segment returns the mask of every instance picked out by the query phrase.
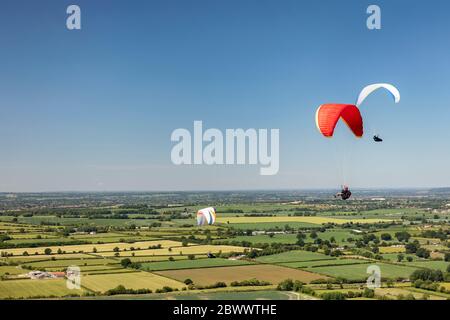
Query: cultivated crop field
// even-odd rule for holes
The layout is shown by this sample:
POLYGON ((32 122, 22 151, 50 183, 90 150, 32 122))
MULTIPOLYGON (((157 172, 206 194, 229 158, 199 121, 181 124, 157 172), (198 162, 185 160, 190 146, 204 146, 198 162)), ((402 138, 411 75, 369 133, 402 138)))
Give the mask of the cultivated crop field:
MULTIPOLYGON (((368 276, 367 271, 367 267, 372 264, 368 263, 366 264, 357 264, 347 265, 331 266, 317 267, 313 268, 314 272, 334 277, 338 277, 347 279, 352 280, 359 280, 364 281, 368 276)), ((407 279, 416 268, 389 264, 383 263, 373 263, 381 268, 381 277, 384 279, 393 279, 402 278, 407 279)))
POLYGON ((329 260, 330 257, 320 253, 311 252, 300 250, 295 250, 293 251, 283 252, 283 253, 265 256, 262 256, 256 259, 258 262, 265 263, 273 263, 294 262, 302 261, 321 260, 329 260))
MULTIPOLYGON (((323 266, 338 266, 343 265, 364 264, 362 263, 367 264, 367 260, 357 259, 329 259, 331 260, 326 260, 306 261, 290 262, 280 263, 280 266, 281 265, 294 268, 312 268, 323 266)), ((307 270, 313 272, 315 271, 312 269, 307 270)))
POLYGON ((73 259, 49 260, 42 261, 36 262, 31 262, 23 265, 33 267, 33 269, 45 268, 54 267, 67 267, 72 265, 81 266, 92 266, 99 265, 116 264, 119 262, 116 260, 101 258, 96 258, 92 257, 87 259, 73 259))
POLYGON ((213 267, 226 266, 233 266, 251 264, 251 262, 244 260, 235 260, 223 259, 219 258, 213 259, 204 258, 202 259, 190 260, 168 261, 157 262, 147 263, 143 263, 141 269, 147 271, 170 270, 182 269, 201 268, 213 267))
POLYGON ((146 272, 138 272, 114 274, 88 275, 83 277, 82 280, 83 286, 92 291, 102 293, 108 290, 115 288, 120 285, 124 285, 129 289, 149 289, 155 291, 156 289, 160 289, 166 286, 173 288, 181 289, 181 288, 186 286, 181 282, 165 277, 159 275, 146 272))
POLYGON ((71 290, 66 287, 66 281, 62 279, 57 279, 53 280, 16 280, 0 281, 0 299, 13 298, 26 298, 41 297, 45 296, 50 297, 52 296, 57 297, 62 297, 68 295, 79 295, 83 294, 84 290, 71 290))
POLYGON ((196 284, 205 285, 209 285, 220 282, 230 283, 234 281, 241 281, 253 279, 275 283, 279 282, 280 274, 284 279, 289 278, 307 283, 319 279, 326 279, 326 276, 316 274, 300 270, 272 265, 252 265, 248 266, 224 267, 181 270, 177 270, 161 271, 157 273, 167 277, 183 281, 188 278, 192 279, 196 284))

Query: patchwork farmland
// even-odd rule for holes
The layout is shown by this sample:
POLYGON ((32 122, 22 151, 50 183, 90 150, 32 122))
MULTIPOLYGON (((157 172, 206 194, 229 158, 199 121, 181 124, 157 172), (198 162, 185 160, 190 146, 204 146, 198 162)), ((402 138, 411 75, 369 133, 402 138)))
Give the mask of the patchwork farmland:
POLYGON ((389 203, 374 202, 369 198, 338 206, 334 201, 319 196, 290 193, 243 193, 238 200, 227 194, 216 194, 226 202, 217 207, 217 224, 210 226, 196 226, 195 212, 205 206, 207 196, 198 193, 167 195, 148 193, 141 195, 138 204, 131 195, 71 195, 52 195, 51 205, 45 201, 47 194, 24 194, 12 199, 0 194, 0 299, 82 298, 87 299, 261 299, 269 297, 275 299, 445 299, 450 298, 449 239, 448 212, 429 214, 423 201, 437 201, 434 206, 445 205, 445 200, 405 200, 401 197, 392 197, 389 203), (381 287, 374 290, 366 289, 366 282, 374 265, 380 269, 381 287), (66 205, 76 205, 81 199, 87 205, 67 210, 66 205), (78 278, 73 278, 73 268, 79 271, 78 278), (266 196, 279 200, 262 201, 266 196))
POLYGON ((218 282, 225 282, 227 285, 234 281, 243 281, 251 279, 254 279, 267 282, 271 284, 277 284, 281 275, 286 278, 300 281, 305 283, 309 283, 314 280, 323 279, 327 279, 328 277, 300 270, 273 265, 257 264, 259 265, 225 267, 219 267, 203 269, 176 270, 162 271, 158 272, 158 274, 181 281, 182 281, 188 278, 192 279, 194 282, 203 286, 211 285, 218 282))

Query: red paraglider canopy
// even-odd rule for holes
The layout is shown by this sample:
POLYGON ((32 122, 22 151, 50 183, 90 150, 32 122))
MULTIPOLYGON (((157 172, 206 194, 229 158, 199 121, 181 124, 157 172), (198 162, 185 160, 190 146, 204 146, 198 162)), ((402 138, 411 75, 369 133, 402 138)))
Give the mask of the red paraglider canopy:
POLYGON ((353 105, 345 104, 323 104, 317 109, 316 116, 316 123, 317 127, 322 134, 326 137, 332 137, 336 126, 339 119, 343 120, 351 130, 355 136, 359 138, 363 136, 363 122, 361 114, 357 106, 353 105))

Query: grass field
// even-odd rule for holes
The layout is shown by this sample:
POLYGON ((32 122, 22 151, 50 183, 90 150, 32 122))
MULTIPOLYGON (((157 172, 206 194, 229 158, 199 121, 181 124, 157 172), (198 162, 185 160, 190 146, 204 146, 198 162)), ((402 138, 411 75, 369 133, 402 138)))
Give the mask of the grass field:
POLYGON ((0 276, 9 274, 10 275, 14 275, 26 273, 29 271, 27 270, 25 270, 17 266, 0 266, 0 276))
MULTIPOLYGON (((124 268, 119 264, 116 264, 114 265, 94 265, 80 266, 80 269, 82 273, 89 271, 106 270, 115 270, 124 268)), ((57 267, 53 268, 55 269, 61 270, 61 267, 57 267)), ((51 268, 46 268, 46 270, 48 270, 53 269, 51 268)), ((131 270, 133 269, 128 269, 131 270)))
POLYGON ((330 256, 318 253, 308 251, 298 250, 289 251, 278 254, 258 257, 256 260, 263 263, 274 263, 295 262, 299 261, 322 260, 327 260, 331 259, 330 256))
POLYGON ((193 280, 194 284, 205 285, 210 285, 219 282, 224 282, 228 284, 234 281, 241 281, 245 280, 256 279, 269 282, 273 284, 277 284, 283 280, 290 278, 294 280, 299 280, 305 283, 309 283, 313 280, 327 278, 323 276, 301 270, 272 265, 265 265, 255 265, 228 267, 204 268, 196 269, 178 270, 160 271, 159 274, 181 281, 183 281, 188 278, 193 280))
POLYGON ((368 278, 369 274, 367 274, 367 267, 374 264, 380 267, 381 271, 381 276, 383 280, 388 278, 392 279, 403 278, 407 279, 416 268, 414 267, 403 266, 381 263, 368 263, 366 264, 343 265, 339 266, 329 266, 319 267, 313 268, 314 272, 320 273, 334 277, 338 277, 345 278, 351 280, 359 280, 364 281, 368 278))
POLYGON ((241 292, 237 291, 231 292, 222 292, 200 293, 185 293, 164 295, 161 299, 180 300, 289 300, 294 298, 291 292, 287 292, 272 290, 259 290, 257 291, 251 291, 241 292))
MULTIPOLYGON (((266 235, 244 236, 239 236, 229 239, 231 241, 247 241, 253 243, 270 243, 295 244, 297 241, 297 234, 275 234, 272 236, 266 235)), ((334 230, 330 231, 322 232, 317 232, 318 237, 324 240, 331 241, 334 237, 335 242, 342 243, 347 242, 348 237, 349 238, 357 239, 361 238, 361 235, 354 234, 347 230, 334 230)), ((308 236, 304 241, 308 243, 314 241, 308 236)), ((256 225, 260 225, 258 222, 256 225)), ((247 225, 252 225, 251 223, 247 225)))
POLYGON ((65 267, 73 265, 80 266, 88 266, 99 265, 114 264, 119 262, 111 259, 97 258, 92 259, 78 259, 56 260, 55 261, 49 260, 29 263, 25 265, 31 266, 35 268, 58 267, 65 267))
MULTIPOLYGON (((108 270, 112 272, 116 272, 118 270, 122 270, 122 266, 118 265, 107 265, 109 266, 103 265, 97 265, 93 266, 84 266, 80 267, 82 274, 87 273, 99 271, 108 270)), ((61 266, 59 267, 51 267, 39 268, 39 270, 41 270, 45 269, 45 271, 53 272, 58 271, 66 271, 67 267, 61 266)), ((30 271, 26 270, 22 273, 28 272, 30 271)), ((123 269, 124 270, 133 270, 131 269, 123 269)))
MULTIPOLYGON (((389 260, 390 261, 396 262, 398 261, 398 257, 399 253, 388 253, 386 254, 382 254, 383 259, 389 260)), ((417 259, 421 259, 420 258, 413 254, 406 254, 402 253, 404 256, 403 262, 405 262, 407 257, 411 257, 413 260, 414 261, 419 260, 417 259)))
POLYGON ((340 219, 331 217, 309 216, 286 216, 264 217, 251 217, 242 216, 238 217, 221 217, 217 218, 217 223, 231 224, 254 223, 286 222, 284 223, 293 222, 298 222, 316 224, 334 223, 340 225, 338 224, 351 223, 361 223, 366 224, 392 221, 392 219, 360 219, 362 218, 354 219, 340 219))
POLYGON ((234 223, 227 226, 229 226, 241 230, 284 230, 287 224, 291 228, 297 229, 301 229, 320 228, 320 224, 307 223, 303 222, 259 222, 255 223, 234 223))
POLYGON ((124 285, 127 289, 149 289, 154 291, 163 287, 167 286, 180 289, 185 286, 183 283, 158 275, 146 272, 134 272, 132 273, 110 274, 94 275, 90 275, 82 277, 82 285, 91 290, 97 292, 104 292, 110 289, 112 289, 120 285, 124 285))
POLYGON ((318 232, 317 234, 320 239, 330 241, 332 237, 333 238, 334 238, 336 242, 340 243, 343 242, 347 242, 348 237, 349 238, 358 239, 362 237, 361 235, 351 233, 350 231, 346 230, 332 230, 330 231, 322 232, 318 232))
POLYGON ((442 261, 414 261, 410 263, 408 262, 403 262, 405 265, 423 268, 427 268, 437 270, 441 270, 442 272, 446 272, 448 266, 450 266, 450 262, 442 261))
MULTIPOLYGON (((356 264, 367 263, 367 261, 366 260, 354 259, 333 259, 329 260, 308 261, 290 262, 279 264, 281 265, 296 268, 311 268, 323 266, 327 266, 344 265, 356 264)), ((310 271, 314 272, 314 269, 310 270, 310 271)))
MULTIPOLYGON (((170 257, 177 261, 181 260, 185 260, 189 257, 185 255, 182 256, 178 255, 173 255, 171 256, 139 256, 129 257, 132 262, 153 262, 168 261, 170 257)), ((196 254, 195 257, 197 259, 205 258, 208 256, 205 254, 196 254)))
MULTIPOLYGON (((148 226, 155 222, 155 219, 103 219, 101 218, 97 219, 75 218, 68 218, 53 216, 34 216, 32 217, 18 217, 18 222, 30 225, 41 225, 42 223, 51 224, 55 224, 57 223, 62 226, 72 225, 95 226, 118 226, 123 227, 132 225, 143 226, 148 226)), ((0 216, 0 221, 10 221, 15 217, 11 216, 0 216)))
POLYGON ((250 262, 243 260, 231 260, 218 258, 212 259, 205 258, 203 259, 187 260, 171 261, 167 261, 147 263, 143 263, 141 267, 142 270, 152 271, 167 270, 185 269, 196 268, 215 267, 224 266, 233 266, 250 264, 250 262))
POLYGON ((58 238, 53 238, 31 239, 28 238, 16 239, 9 240, 4 243, 24 246, 27 245, 40 245, 57 244, 61 244, 68 245, 76 243, 78 240, 67 238, 58 238))
POLYGON ((115 236, 109 237, 104 235, 103 237, 92 237, 90 236, 78 237, 74 239, 70 239, 73 240, 71 241, 78 240, 89 242, 93 244, 104 243, 111 243, 125 241, 129 242, 134 241, 134 242, 141 241, 153 241, 158 240, 154 237, 136 236, 123 235, 121 236, 115 236))
POLYGON ((91 255, 85 254, 60 254, 62 255, 56 254, 58 255, 43 255, 21 256, 16 256, 4 258, 0 258, 0 262, 1 261, 9 263, 15 263, 24 264, 32 262, 42 261, 49 260, 66 260, 70 259, 74 260, 79 259, 86 259, 95 258, 91 255))
POLYGON ((296 234, 276 234, 272 236, 266 235, 244 236, 239 236, 232 238, 226 240, 233 241, 245 241, 249 242, 253 244, 258 243, 270 243, 268 244, 275 243, 290 244, 294 244, 298 241, 297 240, 296 234))
POLYGON ((71 290, 66 287, 66 280, 62 279, 57 279, 53 280, 16 280, 0 281, 0 299, 11 298, 20 298, 43 297, 52 297, 50 296, 60 297, 74 294, 79 295, 83 293, 84 289, 76 290, 77 289, 71 290))
POLYGON ((82 271, 82 276, 89 275, 109 274, 119 274, 130 273, 134 273, 139 272, 134 269, 132 269, 126 268, 128 269, 121 268, 117 268, 119 269, 114 269, 96 270, 82 271))

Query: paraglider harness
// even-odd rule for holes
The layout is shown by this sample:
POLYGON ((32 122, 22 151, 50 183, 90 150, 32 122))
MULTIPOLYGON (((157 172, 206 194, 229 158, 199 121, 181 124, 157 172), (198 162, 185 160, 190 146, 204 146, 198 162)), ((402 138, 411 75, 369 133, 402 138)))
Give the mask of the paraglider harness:
POLYGON ((341 192, 336 194, 334 197, 337 198, 337 197, 341 197, 342 200, 346 200, 350 198, 352 194, 348 187, 347 186, 343 186, 341 192))
POLYGON ((384 140, 382 139, 377 135, 374 135, 373 138, 374 141, 377 142, 381 142, 384 140))

